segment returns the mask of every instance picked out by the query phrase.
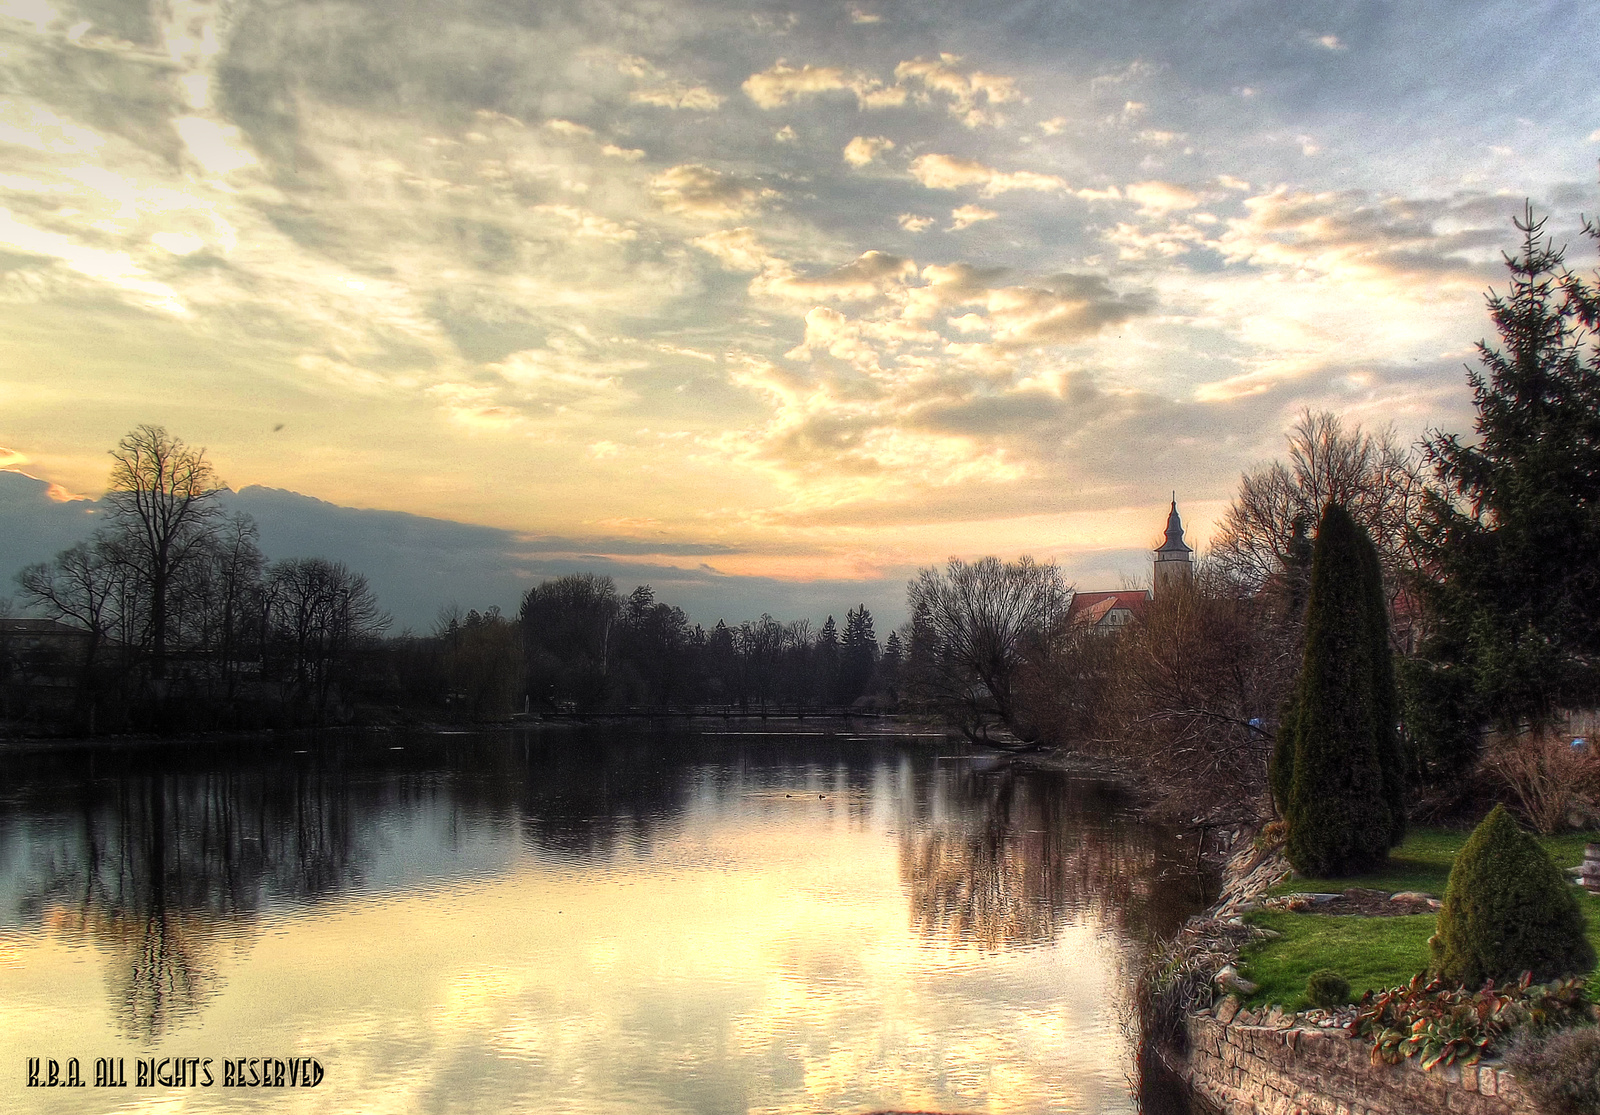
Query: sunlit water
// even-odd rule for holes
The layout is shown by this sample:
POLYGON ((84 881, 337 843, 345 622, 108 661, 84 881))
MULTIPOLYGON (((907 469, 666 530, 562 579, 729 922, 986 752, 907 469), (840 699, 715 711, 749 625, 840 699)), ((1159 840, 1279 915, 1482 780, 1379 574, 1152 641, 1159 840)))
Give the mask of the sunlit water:
POLYGON ((1138 1108, 1130 986, 1146 942, 1192 913, 1200 896, 1183 843, 1138 821, 1115 784, 974 754, 937 738, 832 730, 794 721, 747 731, 719 724, 700 732, 598 726, 457 735, 379 734, 261 743, 29 748, 0 754, 0 1109, 22 1111, 767 1112, 907 1110, 1120 1113, 1138 1108), (222 1088, 224 1059, 314 1057, 326 1074, 314 1090, 222 1088), (137 1086, 137 1058, 211 1058, 212 1087, 137 1086), (79 1058, 87 1088, 28 1088, 28 1058, 79 1058), (94 1088, 94 1059, 120 1059, 128 1088, 94 1088))

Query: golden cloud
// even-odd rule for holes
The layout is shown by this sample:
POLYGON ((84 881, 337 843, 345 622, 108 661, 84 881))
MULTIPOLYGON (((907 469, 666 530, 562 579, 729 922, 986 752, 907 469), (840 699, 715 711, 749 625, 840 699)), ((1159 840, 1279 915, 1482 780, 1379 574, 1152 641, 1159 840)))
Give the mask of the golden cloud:
POLYGON ((1003 172, 977 161, 944 154, 931 153, 917 157, 909 166, 912 177, 929 189, 957 189, 967 186, 981 186, 981 196, 990 197, 1016 190, 1051 192, 1067 189, 1067 182, 1056 176, 1027 171, 1003 172))
POLYGON ((683 164, 668 169, 654 176, 649 183, 651 195, 665 211, 701 219, 725 219, 736 218, 754 210, 766 199, 777 196, 776 191, 745 182, 735 177, 699 164, 683 164))

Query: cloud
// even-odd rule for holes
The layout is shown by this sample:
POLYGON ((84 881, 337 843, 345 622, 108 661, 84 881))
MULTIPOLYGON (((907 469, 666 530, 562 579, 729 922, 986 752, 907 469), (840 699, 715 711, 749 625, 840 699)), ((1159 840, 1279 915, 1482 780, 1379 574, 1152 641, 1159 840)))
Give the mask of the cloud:
POLYGON ((1245 200, 1247 216, 1229 220, 1216 245, 1228 259, 1269 268, 1286 268, 1345 278, 1424 279, 1434 285, 1481 287, 1493 274, 1494 251, 1501 241, 1503 199, 1470 194, 1449 198, 1408 198, 1372 194, 1359 190, 1307 192, 1281 188, 1245 200))
POLYGON ((1126 196, 1140 205, 1141 211, 1148 214, 1163 215, 1173 211, 1193 208, 1201 202, 1199 196, 1185 187, 1162 181, 1146 181, 1128 185, 1124 191, 1126 196))
POLYGON ((1105 328, 1150 312, 1152 301, 1143 294, 1116 295, 1102 275, 1061 275, 1049 281, 1049 286, 1000 288, 989 292, 985 302, 992 325, 990 331, 994 343, 1006 348, 1074 342, 1090 336, 1105 328))
POLYGON ((806 64, 795 69, 781 59, 767 70, 751 75, 742 85, 743 91, 762 109, 771 109, 783 106, 803 97, 839 91, 849 91, 855 95, 859 108, 884 108, 903 104, 906 98, 906 89, 887 85, 878 80, 858 73, 849 73, 837 67, 819 67, 806 64))
POLYGON ((1003 172, 974 160, 943 154, 930 153, 914 158, 909 168, 911 175, 924 186, 931 189, 954 189, 976 185, 982 187, 981 193, 985 198, 1016 190, 1051 192, 1067 189, 1067 184, 1061 178, 1029 171, 1003 172))
POLYGON ((1164 227, 1148 230, 1136 224, 1120 222, 1104 233, 1105 240, 1117 247, 1119 258, 1129 260, 1173 259, 1186 254, 1196 247, 1206 245, 1209 239, 1205 233, 1192 225, 1177 221, 1169 221, 1164 227))
POLYGON ((902 229, 915 233, 923 232, 937 223, 935 218, 907 213, 902 213, 897 218, 897 222, 902 229))
POLYGON ((1314 45, 1322 49, 1334 52, 1342 51, 1346 49, 1345 45, 1336 34, 1325 34, 1318 36, 1308 33, 1306 38, 1314 45))
MULTIPOLYGON (((593 138, 595 134, 593 128, 564 119, 552 118, 544 121, 542 126, 559 134, 575 137, 593 138)), ((520 126, 520 122, 513 119, 506 118, 515 125, 520 126)))
POLYGON ((961 231, 981 222, 997 218, 999 214, 992 210, 985 209, 973 204, 968 204, 954 209, 951 214, 953 222, 947 231, 961 231))
POLYGON ((865 301, 877 298, 916 273, 915 261, 874 250, 865 253, 850 263, 812 277, 797 276, 788 264, 774 261, 767 264, 762 274, 752 282, 751 293, 770 295, 791 301, 805 302, 828 301, 865 301))
POLYGON ((90 155, 104 147, 105 139, 97 130, 72 122, 40 102, 20 97, 0 97, 0 142, 44 153, 63 155, 90 155))
MULTIPOLYGON (((773 407, 772 417, 760 426, 706 438, 702 446, 750 468, 764 469, 791 493, 790 510, 798 515, 863 500, 881 507, 946 487, 1012 485, 1036 476, 1039 453, 1030 439, 1064 415, 1063 380, 1040 372, 1036 363, 1061 346, 1078 344, 1121 322, 1150 313, 1154 300, 1144 292, 1118 293, 1102 275, 1061 275, 1026 283, 1005 283, 1005 272, 957 263, 914 268, 910 261, 869 255, 814 280, 789 283, 788 297, 813 303, 805 315, 803 340, 786 354, 784 366, 749 354, 729 367, 730 382, 759 394, 773 407), (827 294, 838 306, 817 304, 827 294)), ((769 283, 782 268, 769 258, 751 290, 769 283)))
POLYGON ((135 304, 177 316, 186 316, 190 309, 172 287, 156 279, 127 252, 94 247, 67 235, 33 227, 18 221, 7 209, 0 209, 0 245, 16 251, 57 261, 71 271, 117 290, 135 304))
POLYGON ((713 256, 728 270, 739 272, 759 272, 772 260, 755 231, 747 226, 729 230, 721 230, 701 236, 691 241, 693 245, 713 256))
POLYGON ((767 199, 777 196, 776 191, 753 184, 700 164, 685 164, 669 168, 654 176, 649 183, 651 195, 664 211, 700 219, 730 219, 742 216, 756 209, 767 199))
POLYGON ((843 157, 845 161, 858 168, 863 167, 871 163, 883 152, 894 149, 895 143, 890 139, 880 136, 872 137, 856 136, 843 148, 843 157))
POLYGON ((635 241, 638 236, 637 230, 594 213, 574 206, 555 204, 546 204, 533 207, 533 212, 550 214, 567 222, 571 227, 571 235, 615 242, 635 241))
POLYGON ((174 120, 174 126, 192 157, 210 174, 224 175, 259 164, 256 155, 248 149, 243 140, 241 131, 236 125, 226 125, 200 117, 188 116, 174 120))
POLYGON ((994 110, 994 105, 1024 100, 1014 78, 977 71, 963 73, 954 67, 962 60, 957 55, 943 53, 936 60, 919 58, 899 63, 895 70, 896 81, 903 83, 918 83, 928 91, 949 98, 948 112, 969 127, 996 126, 1004 122, 1004 117, 994 110))
POLYGON ((652 87, 631 92, 629 98, 632 103, 676 109, 703 111, 716 111, 726 98, 703 86, 692 86, 675 81, 652 87))
POLYGON ((1141 58, 1137 58, 1120 69, 1111 71, 1098 75, 1090 80, 1091 91, 1101 91, 1140 81, 1153 75, 1159 70, 1157 66, 1141 58))

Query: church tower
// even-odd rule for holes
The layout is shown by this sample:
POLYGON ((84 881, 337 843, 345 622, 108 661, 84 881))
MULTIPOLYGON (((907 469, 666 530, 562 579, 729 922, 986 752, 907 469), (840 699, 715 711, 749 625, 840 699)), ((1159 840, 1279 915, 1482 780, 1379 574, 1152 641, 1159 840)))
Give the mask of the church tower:
POLYGON ((1175 492, 1167 523, 1164 543, 1154 552, 1154 569, 1153 584, 1154 594, 1158 596, 1169 586, 1188 582, 1193 576, 1192 551, 1183 541, 1184 531, 1176 506, 1175 492))

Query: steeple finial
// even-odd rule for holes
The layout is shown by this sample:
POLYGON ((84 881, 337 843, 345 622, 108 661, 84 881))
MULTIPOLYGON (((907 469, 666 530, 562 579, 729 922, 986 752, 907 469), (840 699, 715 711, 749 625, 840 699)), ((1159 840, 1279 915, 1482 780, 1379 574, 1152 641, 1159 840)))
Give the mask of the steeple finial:
POLYGON ((1193 552, 1185 543, 1183 526, 1177 509, 1174 491, 1165 533, 1165 539, 1157 554, 1186 555, 1193 552))

